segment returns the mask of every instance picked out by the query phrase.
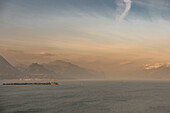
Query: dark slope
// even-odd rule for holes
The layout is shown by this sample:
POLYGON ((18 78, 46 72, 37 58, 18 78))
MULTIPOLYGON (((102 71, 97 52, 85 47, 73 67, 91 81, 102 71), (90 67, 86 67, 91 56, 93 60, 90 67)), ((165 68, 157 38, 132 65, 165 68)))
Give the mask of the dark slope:
POLYGON ((13 66, 4 58, 1 56, 0 57, 0 79, 15 79, 19 78, 21 73, 13 66))

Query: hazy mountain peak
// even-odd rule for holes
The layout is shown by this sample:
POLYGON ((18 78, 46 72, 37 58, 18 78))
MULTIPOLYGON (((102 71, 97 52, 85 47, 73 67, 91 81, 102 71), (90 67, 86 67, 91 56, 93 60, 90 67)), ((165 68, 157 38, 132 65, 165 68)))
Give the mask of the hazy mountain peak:
POLYGON ((0 57, 0 77, 3 78, 17 78, 19 76, 20 72, 7 61, 6 59, 1 56, 0 57))
POLYGON ((56 60, 49 63, 70 63, 63 60, 56 60))
POLYGON ((43 65, 37 63, 33 63, 28 67, 27 71, 32 72, 40 73, 44 72, 48 72, 50 71, 46 69, 43 65))
POLYGON ((27 69, 26 71, 29 75, 31 78, 37 78, 35 77, 41 78, 45 78, 43 77, 48 78, 49 76, 49 78, 54 75, 55 75, 55 72, 52 71, 48 69, 41 64, 36 63, 32 63, 27 69))
MULTIPOLYGON (((2 66, 2 62, 4 64, 6 64, 4 63, 9 64, 7 60, 1 56, 0 57, 0 62, 2 66)), ((11 64, 10 63, 10 65, 11 65, 11 64)))

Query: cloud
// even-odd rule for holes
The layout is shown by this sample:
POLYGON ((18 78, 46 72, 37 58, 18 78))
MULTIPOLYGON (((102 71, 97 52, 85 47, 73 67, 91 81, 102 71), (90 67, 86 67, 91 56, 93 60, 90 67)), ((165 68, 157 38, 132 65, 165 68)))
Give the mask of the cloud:
POLYGON ((40 52, 39 54, 45 56, 56 56, 53 54, 44 52, 40 52))
POLYGON ((151 65, 153 64, 145 64, 145 65, 144 69, 147 70, 157 69, 162 67, 166 67, 166 68, 170 67, 170 63, 154 63, 156 64, 151 65))
POLYGON ((145 65, 145 70, 148 70, 160 68, 160 67, 163 65, 159 64, 154 65, 148 64, 145 65))
POLYGON ((130 10, 131 8, 131 0, 124 0, 124 2, 126 5, 126 7, 124 11, 121 15, 119 19, 119 21, 122 21, 126 16, 130 10))

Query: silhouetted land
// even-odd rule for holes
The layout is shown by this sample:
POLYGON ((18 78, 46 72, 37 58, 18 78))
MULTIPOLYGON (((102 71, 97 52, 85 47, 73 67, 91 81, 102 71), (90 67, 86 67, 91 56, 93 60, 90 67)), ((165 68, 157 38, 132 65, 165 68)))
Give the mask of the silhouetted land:
POLYGON ((60 85, 58 83, 54 82, 50 82, 46 83, 3 83, 3 85, 60 85))

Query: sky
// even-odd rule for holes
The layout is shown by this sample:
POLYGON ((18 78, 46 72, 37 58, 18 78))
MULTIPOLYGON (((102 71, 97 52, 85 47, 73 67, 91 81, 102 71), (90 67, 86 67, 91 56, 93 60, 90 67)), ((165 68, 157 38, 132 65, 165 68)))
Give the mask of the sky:
POLYGON ((147 65, 153 67, 159 64, 166 64, 170 62, 170 1, 168 0, 0 0, 0 54, 9 60, 13 64, 29 64, 33 62, 44 63, 59 59, 74 63, 84 67, 102 71, 113 77, 120 72, 133 72, 136 74, 147 65))

